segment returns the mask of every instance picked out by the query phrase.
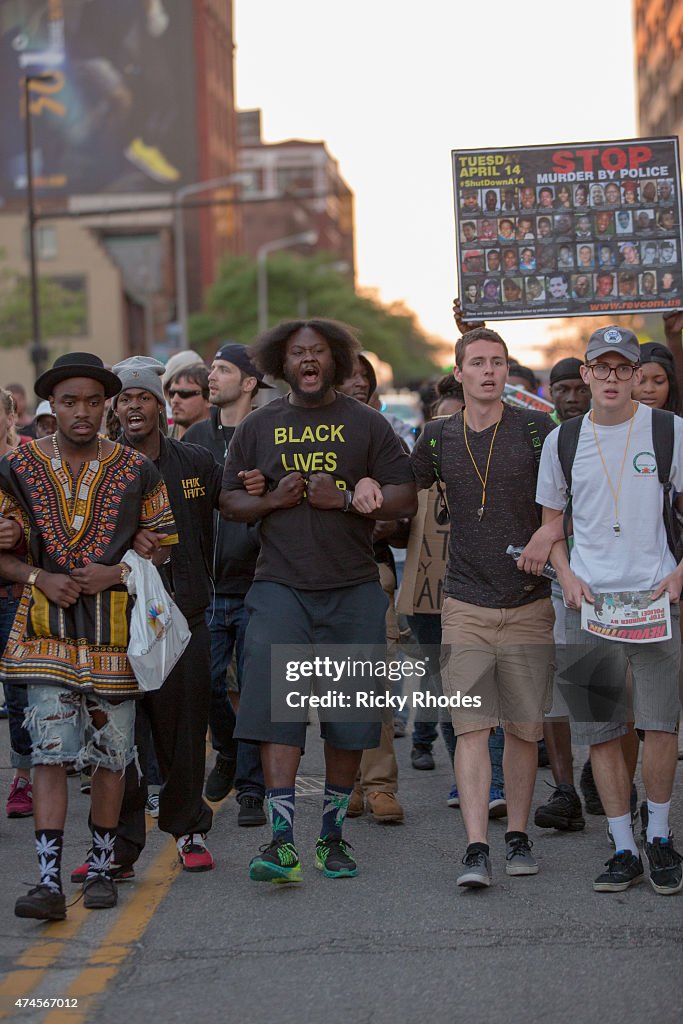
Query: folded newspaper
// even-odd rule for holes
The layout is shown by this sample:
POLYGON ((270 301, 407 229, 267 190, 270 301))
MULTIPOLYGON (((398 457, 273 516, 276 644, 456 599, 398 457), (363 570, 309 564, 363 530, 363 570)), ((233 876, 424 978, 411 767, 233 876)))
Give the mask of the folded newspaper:
POLYGON ((595 603, 591 604, 583 600, 581 608, 581 626, 583 630, 608 640, 632 643, 647 643, 663 641, 671 638, 672 634, 669 596, 666 592, 655 601, 651 600, 653 591, 627 591, 594 593, 595 603))

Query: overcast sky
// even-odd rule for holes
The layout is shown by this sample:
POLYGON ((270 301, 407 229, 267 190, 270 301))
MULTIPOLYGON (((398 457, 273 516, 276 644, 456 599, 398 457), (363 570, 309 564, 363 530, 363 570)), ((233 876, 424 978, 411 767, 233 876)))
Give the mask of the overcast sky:
MULTIPOLYGON (((631 1, 627 0, 573 0, 560 4, 531 0, 515 7, 507 0, 485 0, 473 4, 451 0, 235 0, 237 102, 241 108, 262 107, 264 139, 271 142, 293 137, 326 141, 355 197, 358 284, 378 288, 383 301, 405 300, 428 331, 451 340, 455 335, 450 309, 456 290, 455 249, 450 151, 454 148, 494 147, 621 139, 636 135, 631 1)), ((519 358, 534 359, 525 347, 542 341, 548 320, 498 325, 519 358)))

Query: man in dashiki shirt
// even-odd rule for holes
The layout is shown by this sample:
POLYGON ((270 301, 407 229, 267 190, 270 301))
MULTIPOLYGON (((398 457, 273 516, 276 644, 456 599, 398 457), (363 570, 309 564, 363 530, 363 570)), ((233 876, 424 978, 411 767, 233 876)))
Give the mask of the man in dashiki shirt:
POLYGON ((60 357, 35 383, 36 394, 50 401, 57 423, 56 433, 14 450, 0 464, 0 547, 13 552, 0 555, 0 571, 6 578, 26 584, 0 667, 2 679, 28 687, 27 727, 31 736, 34 773, 34 813, 41 882, 16 901, 15 915, 43 920, 63 920, 66 914, 60 871, 67 802, 66 768, 92 766, 92 847, 89 872, 84 883, 84 905, 91 909, 113 908, 118 898, 109 870, 123 791, 125 767, 136 758, 134 743, 135 697, 141 695, 126 655, 131 605, 125 584, 129 569, 120 562, 139 530, 160 533, 166 545, 178 541, 164 481, 153 464, 138 452, 97 435, 106 400, 120 391, 120 381, 94 354, 73 353, 60 357))

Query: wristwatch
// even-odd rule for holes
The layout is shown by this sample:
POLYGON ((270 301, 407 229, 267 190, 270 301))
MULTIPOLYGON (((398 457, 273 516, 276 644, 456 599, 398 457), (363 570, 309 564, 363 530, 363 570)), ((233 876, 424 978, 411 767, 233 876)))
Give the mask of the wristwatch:
POLYGON ((343 493, 344 495, 344 505, 342 511, 344 512, 348 512, 352 511, 352 504, 354 497, 354 491, 352 490, 345 489, 343 493))
POLYGON ((35 586, 38 577, 41 571, 41 568, 34 568, 30 573, 26 581, 26 583, 32 587, 35 586))
POLYGON ((130 575, 132 570, 130 566, 127 563, 123 562, 120 565, 120 583, 125 586, 130 575))

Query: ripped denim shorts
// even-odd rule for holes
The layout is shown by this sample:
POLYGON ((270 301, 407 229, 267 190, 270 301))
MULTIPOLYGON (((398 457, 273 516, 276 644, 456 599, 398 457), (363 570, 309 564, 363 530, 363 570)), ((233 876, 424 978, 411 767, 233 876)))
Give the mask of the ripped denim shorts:
POLYGON ((28 685, 28 702, 24 722, 32 740, 32 765, 73 765, 78 771, 86 766, 99 767, 122 774, 130 763, 138 758, 134 743, 135 701, 129 699, 115 704, 93 695, 46 685, 28 685))

